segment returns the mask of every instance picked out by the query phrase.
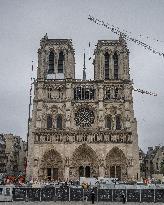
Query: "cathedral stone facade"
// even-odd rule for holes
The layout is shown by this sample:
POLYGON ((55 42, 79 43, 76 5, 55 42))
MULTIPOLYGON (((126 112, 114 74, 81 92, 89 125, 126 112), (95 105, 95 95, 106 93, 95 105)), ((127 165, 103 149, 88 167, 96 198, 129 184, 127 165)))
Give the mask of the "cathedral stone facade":
POLYGON ((27 176, 32 177, 37 180, 43 180, 47 179, 52 180, 77 180, 80 176, 91 177, 107 177, 118 178, 121 180, 127 180, 138 179, 140 175, 139 166, 139 157, 137 127, 137 123, 134 116, 132 92, 133 88, 129 73, 129 51, 125 41, 120 36, 119 40, 99 40, 94 52, 94 80, 81 80, 75 79, 75 61, 73 45, 71 39, 48 39, 47 35, 41 39, 40 46, 38 50, 38 59, 37 78, 34 84, 34 93, 32 117, 30 121, 30 125, 28 141, 28 151, 27 176))

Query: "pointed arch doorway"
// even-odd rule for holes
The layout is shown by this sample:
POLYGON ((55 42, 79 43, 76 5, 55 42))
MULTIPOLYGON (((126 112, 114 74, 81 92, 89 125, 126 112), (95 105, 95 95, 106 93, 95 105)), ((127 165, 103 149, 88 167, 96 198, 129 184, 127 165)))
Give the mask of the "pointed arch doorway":
POLYGON ((106 176, 112 178, 118 178, 120 180, 126 179, 127 178, 126 165, 126 159, 125 155, 122 150, 117 147, 115 147, 111 149, 108 153, 106 157, 106 167, 107 165, 106 170, 107 168, 106 172, 106 176))
POLYGON ((47 168, 47 176, 48 180, 51 180, 49 181, 54 180, 56 180, 54 181, 58 180, 58 173, 59 169, 57 168, 47 168))
POLYGON ((86 178, 93 177, 98 177, 98 158, 95 151, 89 146, 85 144, 82 145, 80 145, 74 152, 71 161, 72 161, 71 166, 71 172, 74 173, 72 176, 70 174, 70 178, 75 179, 79 179, 79 177, 88 177, 86 178))
POLYGON ((53 180, 55 181, 59 179, 59 178, 62 179, 63 175, 63 167, 62 158, 60 154, 55 150, 52 149, 52 150, 47 151, 43 156, 42 161, 41 159, 40 172, 40 178, 43 179, 53 180))
POLYGON ((119 165, 115 166, 117 165, 113 166, 110 166, 110 177, 112 178, 116 178, 121 179, 121 166, 117 166, 119 165))
POLYGON ((79 169, 79 177, 85 177, 89 178, 91 175, 91 173, 90 166, 80 166, 79 169))

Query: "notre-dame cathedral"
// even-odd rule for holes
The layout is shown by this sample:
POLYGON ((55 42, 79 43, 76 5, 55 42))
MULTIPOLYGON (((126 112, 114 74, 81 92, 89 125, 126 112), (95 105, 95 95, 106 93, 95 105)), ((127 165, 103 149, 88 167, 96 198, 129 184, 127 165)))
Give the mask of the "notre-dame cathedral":
POLYGON ((134 85, 130 79, 129 68, 129 52, 125 40, 120 36, 119 40, 99 40, 94 51, 94 58, 93 62, 94 68, 94 80, 87 80, 83 78, 83 80, 75 79, 75 54, 71 39, 49 39, 46 34, 40 41, 40 47, 38 50, 38 59, 37 78, 34 84, 34 94, 32 116, 30 123, 28 142, 28 151, 27 176, 32 177, 36 180, 77 180, 80 176, 89 177, 107 177, 118 178, 121 180, 134 180, 140 178, 139 163, 139 157, 137 127, 137 123, 134 116, 132 90, 134 85))

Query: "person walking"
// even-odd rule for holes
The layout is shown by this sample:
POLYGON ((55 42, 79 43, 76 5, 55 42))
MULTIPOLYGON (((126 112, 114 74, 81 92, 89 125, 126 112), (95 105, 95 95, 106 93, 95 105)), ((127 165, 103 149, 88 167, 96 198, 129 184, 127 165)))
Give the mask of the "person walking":
POLYGON ((92 190, 91 195, 92 204, 94 204, 95 197, 95 193, 94 190, 92 190))
POLYGON ((126 199, 125 194, 123 192, 122 195, 122 201, 124 205, 126 201, 126 199))

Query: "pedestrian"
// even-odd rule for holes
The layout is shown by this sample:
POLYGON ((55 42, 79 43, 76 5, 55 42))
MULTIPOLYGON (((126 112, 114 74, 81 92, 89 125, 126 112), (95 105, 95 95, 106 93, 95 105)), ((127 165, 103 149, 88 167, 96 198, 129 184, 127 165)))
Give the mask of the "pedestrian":
POLYGON ((126 194, 122 193, 122 199, 124 205, 126 201, 125 195, 126 194))
POLYGON ((95 193, 94 190, 92 190, 91 195, 92 204, 94 204, 95 197, 95 193))

